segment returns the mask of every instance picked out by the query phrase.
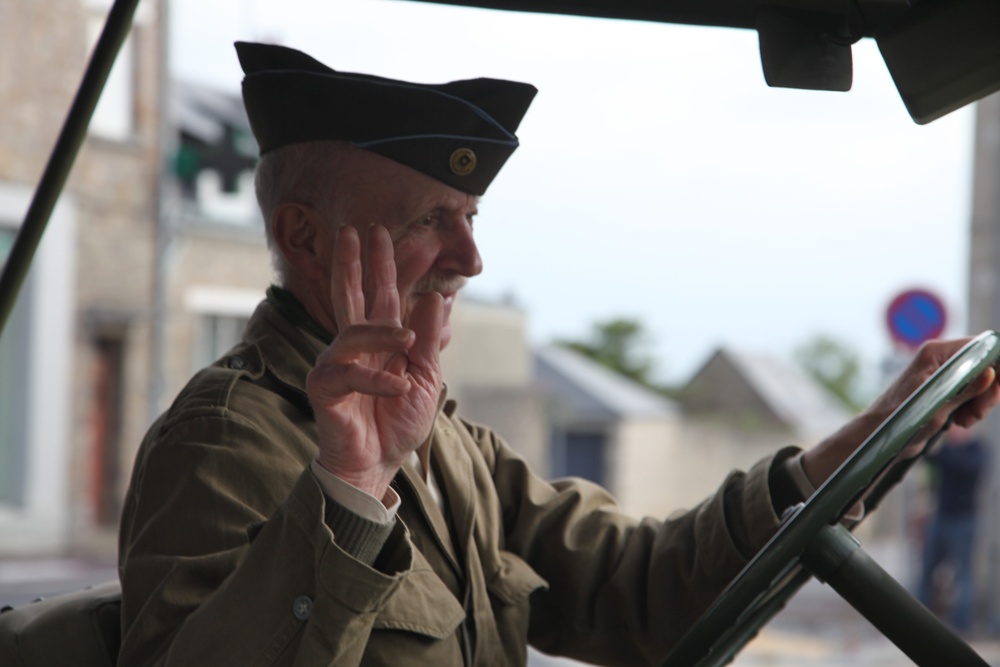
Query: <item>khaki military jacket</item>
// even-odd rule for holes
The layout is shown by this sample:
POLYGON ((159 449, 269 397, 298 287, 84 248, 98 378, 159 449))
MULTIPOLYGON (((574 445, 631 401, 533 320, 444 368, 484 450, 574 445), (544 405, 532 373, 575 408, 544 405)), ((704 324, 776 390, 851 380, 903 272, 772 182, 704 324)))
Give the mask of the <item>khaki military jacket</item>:
POLYGON ((768 492, 768 470, 789 451, 744 473, 732 473, 717 493, 698 507, 668 521, 624 517, 604 489, 580 480, 548 482, 534 475, 521 458, 491 430, 461 420, 452 401, 444 403, 431 436, 431 465, 448 510, 442 513, 418 472, 407 464, 393 482, 403 502, 392 534, 371 567, 344 552, 325 520, 327 500, 308 466, 316 454, 317 433, 304 389, 305 378, 324 343, 294 325, 267 301, 253 315, 241 344, 213 366, 198 373, 148 433, 136 460, 120 530, 120 571, 123 589, 123 642, 120 667, 152 666, 391 665, 525 665, 528 641, 541 650, 596 663, 634 666, 659 663, 680 635, 779 526, 768 492))

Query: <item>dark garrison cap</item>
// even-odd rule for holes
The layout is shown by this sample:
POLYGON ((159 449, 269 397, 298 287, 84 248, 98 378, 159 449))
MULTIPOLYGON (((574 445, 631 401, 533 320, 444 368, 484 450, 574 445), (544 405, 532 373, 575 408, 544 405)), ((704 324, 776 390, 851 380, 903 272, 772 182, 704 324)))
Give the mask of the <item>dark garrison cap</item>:
POLYGON ((242 87, 245 107, 262 155, 289 144, 318 140, 343 140, 403 164, 470 194, 481 195, 519 144, 515 132, 537 90, 529 84, 488 78, 456 81, 442 84, 419 84, 354 73, 337 72, 299 50, 273 45, 237 41, 236 50, 245 75, 242 87))

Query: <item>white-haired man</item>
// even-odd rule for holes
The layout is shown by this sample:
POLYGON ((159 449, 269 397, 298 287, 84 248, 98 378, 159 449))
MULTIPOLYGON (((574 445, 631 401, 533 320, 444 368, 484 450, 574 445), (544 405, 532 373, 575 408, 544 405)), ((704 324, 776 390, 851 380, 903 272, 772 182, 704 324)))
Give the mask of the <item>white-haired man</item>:
MULTIPOLYGON (((479 198, 517 144, 514 133, 536 90, 527 84, 484 79, 429 86, 334 71, 299 51, 260 44, 238 44, 248 114, 261 150, 257 190, 280 280, 253 316, 239 345, 193 379, 145 438, 136 463, 122 521, 120 563, 123 594, 122 665, 524 665, 529 642, 541 650, 602 664, 657 664, 718 593, 778 528, 779 513, 824 480, 918 383, 959 347, 960 342, 928 344, 905 375, 866 412, 808 453, 787 447, 744 473, 734 471, 702 505, 667 521, 625 517, 604 490, 582 481, 545 482, 490 429, 464 421, 444 392, 438 353, 450 341, 449 314, 457 291, 483 267, 472 233, 479 198)), ((993 372, 988 370, 969 389, 955 420, 972 423, 1000 400, 993 372)))

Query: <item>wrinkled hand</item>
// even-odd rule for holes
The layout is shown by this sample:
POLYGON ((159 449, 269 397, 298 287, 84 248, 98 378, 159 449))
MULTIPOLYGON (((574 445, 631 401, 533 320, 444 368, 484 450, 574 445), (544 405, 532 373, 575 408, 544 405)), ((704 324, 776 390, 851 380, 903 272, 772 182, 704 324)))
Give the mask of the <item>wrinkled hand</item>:
MULTIPOLYGON (((803 455, 803 468, 813 485, 819 487, 868 437, 886 419, 927 379, 971 338, 947 341, 931 341, 923 345, 903 373, 863 412, 836 433, 803 455)), ((954 399, 942 407, 906 448, 905 453, 912 455, 921 450, 926 441, 943 428, 949 417, 959 426, 970 427, 985 417, 988 412, 1000 403, 1000 387, 995 369, 989 367, 976 378, 954 399)))
POLYGON ((320 354, 307 380, 307 392, 316 417, 319 434, 319 462, 326 470, 380 499, 405 459, 423 442, 431 431, 442 384, 439 357, 443 312, 442 297, 437 293, 422 294, 413 306, 407 328, 403 328, 391 238, 384 227, 372 226, 367 234, 367 274, 362 276, 361 245, 357 230, 346 225, 338 231, 331 274, 331 297, 338 329, 334 342, 320 354))

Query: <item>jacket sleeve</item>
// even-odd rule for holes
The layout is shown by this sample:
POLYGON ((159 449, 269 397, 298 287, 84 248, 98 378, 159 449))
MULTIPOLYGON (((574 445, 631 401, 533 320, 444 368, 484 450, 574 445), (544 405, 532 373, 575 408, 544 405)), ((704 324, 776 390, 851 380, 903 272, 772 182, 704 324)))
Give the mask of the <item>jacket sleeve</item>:
POLYGON ((120 541, 120 571, 123 593, 123 644, 118 664, 125 667, 224 665, 358 665, 377 610, 397 586, 411 564, 412 553, 402 524, 397 524, 379 559, 379 570, 368 566, 341 550, 324 520, 326 500, 302 456, 277 455, 274 448, 288 445, 264 436, 255 425, 224 415, 205 414, 154 427, 136 465, 124 513, 120 541))
POLYGON ((570 479, 547 482, 532 474, 523 460, 491 432, 470 427, 491 469, 502 508, 506 548, 520 556, 548 582, 548 588, 533 594, 529 642, 540 650, 600 664, 659 664, 685 631, 778 528, 780 522, 772 506, 769 485, 770 472, 799 450, 788 447, 745 472, 733 471, 713 495, 694 508, 666 519, 636 519, 624 516, 606 490, 584 480, 570 479))

